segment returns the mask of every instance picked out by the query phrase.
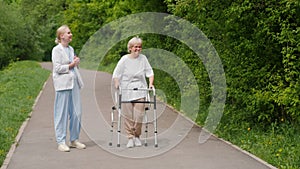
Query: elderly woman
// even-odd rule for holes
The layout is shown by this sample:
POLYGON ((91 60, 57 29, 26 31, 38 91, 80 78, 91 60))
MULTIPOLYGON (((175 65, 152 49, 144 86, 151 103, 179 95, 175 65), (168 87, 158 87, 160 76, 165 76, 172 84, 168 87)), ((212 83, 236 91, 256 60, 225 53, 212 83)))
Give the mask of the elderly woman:
POLYGON ((70 137, 70 146, 75 148, 82 149, 86 148, 86 146, 78 141, 80 132, 81 124, 80 125, 81 115, 81 105, 80 90, 83 86, 83 83, 81 77, 77 68, 79 64, 79 58, 75 56, 73 48, 69 44, 72 40, 72 35, 71 31, 68 26, 64 25, 57 29, 57 34, 56 41, 57 45, 53 48, 52 52, 53 72, 53 80, 55 91, 54 114, 54 125, 56 137, 56 141, 58 145, 58 150, 69 153, 70 149, 66 142, 68 119, 70 119, 69 123, 70 137))
MULTIPOLYGON (((126 89, 143 88, 147 88, 146 76, 149 78, 149 88, 153 88, 154 76, 153 70, 148 61, 147 57, 141 53, 142 47, 142 39, 135 37, 130 40, 129 41, 127 46, 129 54, 122 56, 114 70, 113 74, 113 78, 114 84, 116 88, 126 89)), ((144 116, 144 103, 123 103, 124 112, 125 118, 124 122, 128 141, 127 147, 131 148, 135 146, 141 146, 142 144, 140 140, 143 116, 144 116)), ((144 101, 148 93, 144 91, 122 90, 122 101, 144 101)))

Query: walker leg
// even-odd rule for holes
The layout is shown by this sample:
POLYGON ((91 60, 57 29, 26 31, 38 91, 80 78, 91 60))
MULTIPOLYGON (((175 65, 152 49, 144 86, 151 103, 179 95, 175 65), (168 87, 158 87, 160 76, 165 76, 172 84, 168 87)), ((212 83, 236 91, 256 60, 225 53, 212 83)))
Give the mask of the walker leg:
POLYGON ((117 133, 118 131, 117 136, 117 147, 120 147, 120 136, 121 128, 120 130, 121 126, 120 128, 121 124, 121 112, 120 111, 122 110, 119 110, 118 113, 118 127, 117 131, 118 129, 117 133))
POLYGON ((155 147, 158 147, 157 134, 157 120, 156 105, 156 97, 155 92, 153 98, 154 96, 154 130, 155 144, 154 143, 155 147))
POLYGON ((121 130, 121 94, 119 94, 119 100, 118 104, 119 102, 118 109, 118 127, 117 142, 117 147, 120 147, 120 136, 121 132, 120 134, 121 130))
POLYGON ((110 129, 111 134, 111 138, 109 144, 109 146, 112 146, 113 137, 113 133, 114 121, 114 111, 116 110, 115 106, 112 107, 111 116, 111 131, 110 129))
POLYGON ((148 134, 148 123, 147 110, 149 110, 149 109, 147 106, 145 109, 145 138, 144 145, 147 146, 148 146, 147 142, 148 134))

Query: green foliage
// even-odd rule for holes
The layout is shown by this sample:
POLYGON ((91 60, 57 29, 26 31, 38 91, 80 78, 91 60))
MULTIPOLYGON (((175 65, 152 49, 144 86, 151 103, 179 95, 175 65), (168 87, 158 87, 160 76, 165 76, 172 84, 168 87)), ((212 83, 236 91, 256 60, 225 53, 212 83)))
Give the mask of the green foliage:
POLYGON ((4 66, 15 60, 51 60, 51 53, 56 35, 56 31, 59 26, 66 24, 70 26, 74 36, 72 45, 75 49, 76 53, 80 53, 80 50, 85 43, 100 27, 109 22, 129 14, 146 11, 155 11, 164 12, 166 8, 161 0, 142 0, 137 1, 130 0, 126 1, 120 0, 112 1, 96 0, 90 1, 78 0, 74 1, 68 0, 37 0, 33 1, 29 0, 20 0, 16 1, 4 0, 0 0, 0 22, 6 24, 1 24, 0 41, 0 69, 4 66))
POLYGON ((17 4, 13 3, 8 4, 4 1, 0 1, 0 39, 0 69, 6 66, 12 61, 28 59, 31 59, 30 55, 33 51, 32 49, 33 43, 31 33, 32 35, 32 31, 28 27, 24 19, 19 10, 19 6, 17 4))
POLYGON ((42 0, 33 1, 23 0, 7 2, 0 0, 0 15, 1 13, 0 22, 2 23, 0 26, 0 69, 8 65, 10 62, 18 60, 36 60, 40 61, 44 59, 49 60, 54 42, 56 26, 59 21, 59 11, 62 10, 62 6, 63 6, 61 1, 49 1, 45 2, 42 0), (55 30, 52 28, 55 27, 55 30), (48 43, 51 41, 52 43, 48 43))
POLYGON ((33 1, 29 0, 20 0, 20 3, 19 3, 22 14, 26 18, 24 18, 28 24, 29 29, 34 31, 30 34, 31 40, 32 38, 34 43, 33 50, 34 52, 28 54, 35 60, 44 60, 49 61, 51 58, 51 53, 52 49, 55 44, 54 42, 56 37, 56 31, 58 27, 64 24, 63 16, 63 12, 66 8, 66 4, 65 0, 57 0, 53 1, 51 0, 47 1, 43 0, 37 0, 33 1))
POLYGON ((90 37, 104 25, 121 17, 131 14, 140 12, 149 11, 164 12, 166 9, 162 2, 159 0, 138 0, 140 1, 129 0, 125 1, 121 0, 108 1, 104 0, 96 1, 96 0, 85 2, 87 1, 78 0, 76 1, 70 0, 66 2, 68 4, 67 8, 64 12, 64 19, 65 23, 69 25, 73 33, 73 40, 72 45, 78 53, 82 47, 90 37))
POLYGON ((28 116, 31 111, 32 111, 32 107, 37 96, 42 88, 44 82, 48 79, 50 72, 42 68, 38 63, 30 61, 23 61, 21 62, 15 62, 10 64, 10 65, 0 72, 0 127, 0 164, 2 164, 4 159, 11 146, 14 142, 19 129, 21 125, 28 116))
MULTIPOLYGON (((221 136, 260 156, 265 158, 273 164, 282 168, 296 168, 299 163, 298 157, 299 151, 291 151, 290 154, 283 154, 280 160, 275 160, 266 154, 271 152, 265 151, 265 147, 257 147, 256 152, 251 148, 240 143, 233 138, 244 133, 239 129, 245 126, 254 126, 259 131, 255 137, 260 136, 264 139, 264 132, 268 132, 273 128, 289 128, 279 124, 284 123, 290 124, 289 127, 298 127, 300 112, 299 87, 300 67, 299 59, 300 19, 299 21, 300 10, 299 1, 295 0, 267 1, 260 0, 254 1, 242 1, 240 0, 222 1, 172 0, 165 0, 171 13, 186 19, 193 23, 203 31, 213 43, 223 61, 223 65, 226 73, 227 91, 227 96, 226 109, 219 128, 221 136), (295 161, 288 160, 290 156, 295 157, 295 161)), ((294 149, 293 144, 294 138, 290 133, 283 136, 291 138, 282 150, 287 153, 289 148, 294 149)), ((248 140, 256 142, 253 137, 248 140)), ((279 148, 275 145, 269 145, 273 147, 279 148)), ((268 134, 265 139, 270 138, 268 134)))
POLYGON ((228 96, 227 103, 237 109, 244 109, 248 114, 248 119, 254 123, 261 122, 266 126, 283 118, 296 122, 299 115, 299 99, 298 95, 299 91, 299 40, 299 20, 296 19, 299 14, 299 2, 295 0, 289 1, 259 1, 255 2, 245 1, 206 1, 186 0, 177 2, 168 1, 171 12, 189 20, 201 28, 215 45, 224 63, 224 67, 226 72, 228 87, 228 96), (199 15, 193 15, 198 10, 199 15), (192 7, 188 4, 194 4, 192 7))

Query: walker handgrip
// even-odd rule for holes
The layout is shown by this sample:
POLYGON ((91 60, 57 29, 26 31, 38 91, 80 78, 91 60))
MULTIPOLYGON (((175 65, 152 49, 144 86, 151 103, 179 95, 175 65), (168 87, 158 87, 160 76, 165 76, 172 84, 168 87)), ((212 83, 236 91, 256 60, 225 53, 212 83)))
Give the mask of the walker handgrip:
POLYGON ((150 87, 152 88, 139 88, 125 89, 122 90, 133 90, 138 91, 136 90, 149 91, 154 91, 155 90, 154 87, 150 87))

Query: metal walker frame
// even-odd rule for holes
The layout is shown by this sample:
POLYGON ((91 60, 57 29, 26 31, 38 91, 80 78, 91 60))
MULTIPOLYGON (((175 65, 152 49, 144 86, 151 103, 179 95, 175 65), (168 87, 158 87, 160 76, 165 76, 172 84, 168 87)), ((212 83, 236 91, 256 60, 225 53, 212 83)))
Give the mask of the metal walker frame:
POLYGON ((111 134, 111 138, 108 146, 112 146, 114 124, 117 123, 117 147, 120 147, 121 124, 122 107, 122 103, 140 103, 149 104, 150 107, 146 106, 145 107, 144 117, 145 129, 145 135, 144 146, 148 146, 147 140, 148 134, 148 124, 151 122, 148 122, 147 111, 149 111, 152 103, 153 105, 153 114, 154 118, 153 122, 154 130, 154 146, 158 148, 157 133, 157 116, 156 107, 157 109, 156 102, 156 96, 155 89, 154 87, 149 89, 143 88, 123 89, 119 88, 119 92, 115 92, 115 101, 117 102, 113 107, 112 105, 111 118, 111 131, 110 129, 111 134), (148 93, 146 98, 145 101, 135 101, 137 100, 131 101, 123 101, 122 98, 122 91, 125 90, 131 90, 136 91, 140 90, 141 91, 147 91, 148 93), (118 118, 116 122, 114 119, 114 115, 117 110, 118 116, 118 118), (152 93, 153 100, 151 101, 150 93, 152 93))

